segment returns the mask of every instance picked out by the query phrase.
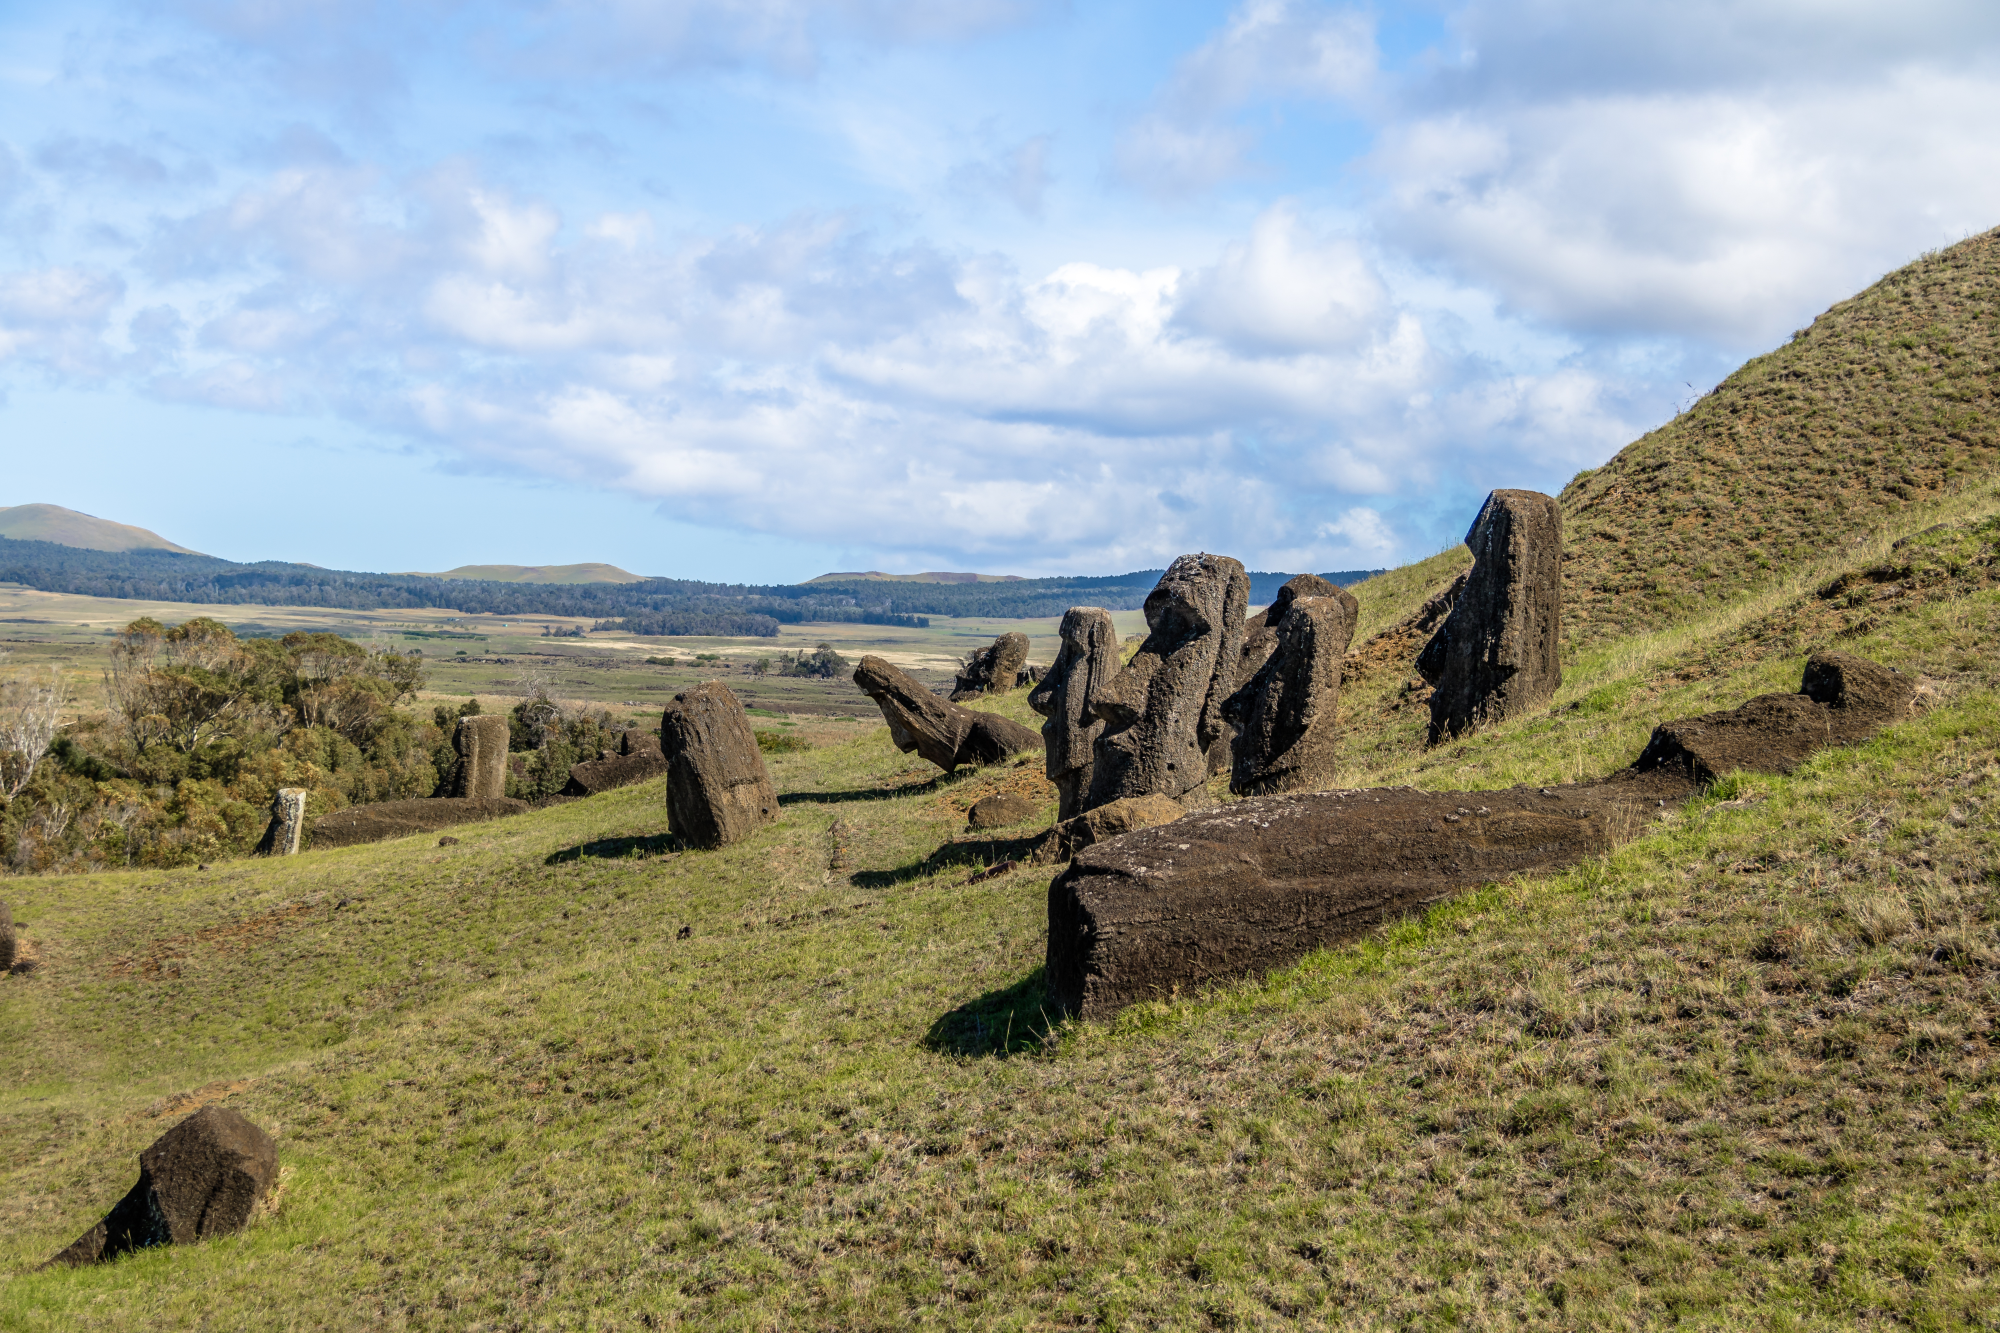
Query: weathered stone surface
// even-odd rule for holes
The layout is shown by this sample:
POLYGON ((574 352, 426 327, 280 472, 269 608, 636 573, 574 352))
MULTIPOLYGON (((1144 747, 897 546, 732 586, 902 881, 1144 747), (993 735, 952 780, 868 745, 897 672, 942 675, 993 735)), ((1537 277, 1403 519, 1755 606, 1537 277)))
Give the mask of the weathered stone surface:
POLYGON ((415 834, 434 832, 438 829, 525 813, 532 808, 526 801, 503 798, 445 798, 404 800, 349 807, 326 814, 312 823, 305 845, 317 850, 372 843, 415 834))
POLYGON ((1019 794, 1002 792, 990 795, 976 802, 971 808, 968 819, 969 828, 978 830, 1004 827, 1020 823, 1035 817, 1041 809, 1036 803, 1019 794))
POLYGON ((737 842, 778 817, 778 800, 742 703, 720 682, 707 682, 676 696, 662 717, 661 740, 668 771, 667 799, 670 830, 685 842, 700 848, 717 848, 737 842))
POLYGON ((1094 607, 1071 607, 1061 621, 1061 650, 1028 697, 1029 706, 1046 719, 1041 729, 1048 776, 1059 792, 1059 819, 1067 820, 1079 813, 1090 788, 1095 743, 1105 725, 1094 709, 1098 696, 1120 670, 1117 637, 1110 612, 1094 607))
POLYGON ((1822 652, 1809 659, 1799 693, 1757 696, 1737 709, 1674 721, 1657 726, 1636 768, 1667 768, 1705 784, 1734 771, 1788 773, 1821 748, 1854 743, 1909 715, 1915 696, 1914 680, 1871 661, 1839 652, 1822 652))
POLYGON ((1257 615, 1247 618, 1232 689, 1237 692, 1247 685, 1268 660, 1278 646, 1278 627, 1294 602, 1305 597, 1352 597, 1341 588, 1313 574, 1301 574, 1287 581, 1266 608, 1257 615))
POLYGON ((0 975, 10 971, 14 965, 18 949, 16 931, 10 909, 4 902, 0 902, 0 975))
POLYGON ((1263 971, 1485 882, 1566 866, 1625 842, 1726 770, 1784 771, 1818 747, 1857 741, 1906 714, 1913 691, 1909 681, 1861 659, 1823 653, 1809 663, 1801 695, 1761 697, 1733 712, 1663 724, 1635 765, 1594 784, 1435 794, 1404 788, 1256 797, 1083 849, 1050 886, 1047 973, 1052 999, 1068 1012, 1097 1018, 1138 1000, 1186 993, 1204 984, 1263 971))
POLYGON ((457 796, 478 799, 504 798, 505 794, 510 727, 504 715, 484 714, 460 718, 454 738, 459 764, 455 790, 457 796))
POLYGON ((1342 663, 1359 613, 1357 600, 1343 589, 1333 588, 1332 595, 1294 599, 1277 629, 1278 644, 1261 669, 1228 702, 1224 714, 1235 728, 1231 790, 1240 795, 1266 795, 1292 791, 1318 791, 1333 787, 1339 734, 1338 705, 1342 663))
POLYGON ((104 1219, 43 1266, 76 1265, 109 1260, 129 1251, 164 1244, 187 1244, 240 1231, 278 1177, 277 1146, 271 1137, 234 1110, 210 1104, 189 1115, 140 1154, 140 1179, 104 1219))
POLYGON ((1131 662, 1105 686, 1093 707, 1107 725, 1094 746, 1092 778, 1085 809, 1127 797, 1156 794, 1179 798, 1207 780, 1214 748, 1225 744, 1229 729, 1221 714, 1239 661, 1249 583, 1241 563, 1233 559, 1204 553, 1177 557, 1147 599, 1144 607, 1149 633, 1131 662))
POLYGON ((1085 812, 1061 826, 1066 843, 1072 853, 1134 831, 1172 823, 1188 813, 1180 802, 1161 794, 1118 799, 1085 812))
POLYGON ((1547 703, 1561 683, 1561 520, 1555 500, 1527 490, 1496 490, 1490 494, 1466 537, 1475 559, 1442 626, 1417 657, 1417 672, 1432 684, 1430 740, 1432 744, 1547 703))
POLYGON ((950 699, 957 702, 989 694, 1005 693, 1017 687, 1026 665, 1029 643, 1027 636, 1017 632, 1009 632, 1000 636, 987 648, 973 652, 959 673, 950 699))
POLYGON ((562 795, 587 796, 646 781, 666 773, 668 765, 664 752, 655 743, 634 748, 630 753, 606 753, 598 758, 572 766, 562 795))
POLYGON ((273 799, 272 816, 258 851, 266 855, 288 856, 297 854, 302 849, 306 823, 306 804, 309 792, 303 788, 284 788, 277 791, 273 799))
POLYGON ((962 765, 984 765, 1041 745, 1041 736, 1021 725, 993 714, 967 709, 941 699, 913 678, 880 657, 863 656, 853 675, 854 683, 876 703, 889 726, 892 740, 903 753, 915 753, 949 773, 962 765))

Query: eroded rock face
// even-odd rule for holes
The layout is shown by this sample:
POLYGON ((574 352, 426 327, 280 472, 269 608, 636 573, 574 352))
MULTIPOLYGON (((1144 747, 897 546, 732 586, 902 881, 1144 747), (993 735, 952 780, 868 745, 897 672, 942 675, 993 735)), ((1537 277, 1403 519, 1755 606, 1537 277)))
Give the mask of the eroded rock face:
POLYGON ((184 1244, 240 1231, 278 1177, 277 1147, 271 1137, 234 1110, 210 1104, 188 1116, 140 1154, 140 1179, 101 1222, 43 1265, 75 1265, 104 1261, 133 1250, 164 1244, 184 1244))
POLYGON ((459 719, 453 742, 460 759, 454 795, 476 799, 504 798, 510 730, 506 716, 483 714, 459 719))
POLYGON ((1085 809, 1127 797, 1156 794, 1180 798, 1207 780, 1214 747, 1226 744, 1229 729, 1222 715, 1239 661, 1249 581, 1240 561, 1204 553, 1176 558, 1144 603, 1149 633, 1133 660, 1107 684, 1093 706, 1106 725, 1094 746, 1092 776, 1085 809))
POLYGON ((1000 636, 989 646, 972 654, 960 672, 950 697, 954 703, 988 694, 1005 693, 1017 687, 1027 663, 1029 640, 1025 634, 1010 632, 1000 636))
POLYGON ((854 683, 876 703, 889 726, 893 743, 904 753, 915 753, 949 773, 962 765, 985 765, 1041 745, 1041 737, 1024 726, 993 714, 967 709, 939 698, 919 682, 884 659, 864 655, 853 674, 854 683))
POLYGON ((295 856, 302 848, 306 822, 307 788, 285 788, 277 791, 274 797, 271 820, 258 850, 264 855, 295 856))
POLYGON ((1859 741, 1908 714, 1914 682, 1864 660, 1830 652, 1811 659, 1800 694, 1760 696, 1736 710, 1662 724, 1634 766, 1595 783, 1492 791, 1431 793, 1405 788, 1256 797, 1084 848, 1050 886, 1047 973, 1052 998, 1069 1012, 1096 1018, 1138 1000, 1185 994, 1204 984, 1267 970, 1482 883, 1567 866, 1635 837, 1713 778, 1735 770, 1785 772, 1819 748, 1859 741))
POLYGON ((1041 729, 1046 759, 1046 774, 1059 791, 1059 819, 1067 820, 1079 813, 1090 788, 1095 742, 1106 724, 1095 712, 1095 701, 1120 670, 1117 635, 1109 612, 1095 607, 1070 607, 1061 621, 1061 650, 1028 697, 1029 706, 1046 719, 1041 729))
POLYGON ((676 696, 663 714, 660 745, 666 759, 669 830, 694 847, 714 849, 737 842, 778 817, 778 800, 745 710, 733 692, 719 682, 707 682, 676 696))
POLYGON ((1449 616, 1417 658, 1417 670, 1432 686, 1430 740, 1432 744, 1546 704, 1561 683, 1561 521, 1556 502, 1549 496, 1527 490, 1497 490, 1491 493, 1465 539, 1476 561, 1456 590, 1449 616))
POLYGON ((1229 701, 1224 714, 1235 728, 1231 790, 1240 795, 1265 795, 1291 791, 1322 791, 1334 786, 1338 739, 1338 705, 1342 665, 1360 609, 1354 596, 1334 587, 1330 595, 1293 599, 1276 629, 1277 643, 1262 667, 1229 701))

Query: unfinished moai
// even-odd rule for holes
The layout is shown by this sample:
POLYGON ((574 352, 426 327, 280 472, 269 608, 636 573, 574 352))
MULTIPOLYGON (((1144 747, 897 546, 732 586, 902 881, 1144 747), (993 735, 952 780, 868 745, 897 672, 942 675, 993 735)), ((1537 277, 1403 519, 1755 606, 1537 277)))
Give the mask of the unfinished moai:
POLYGON ((973 652, 959 672, 950 698, 954 702, 960 702, 987 694, 1005 693, 1017 687, 1026 668, 1029 643, 1027 636, 1016 631, 1000 635, 989 647, 973 652))
POLYGON ((737 842, 778 817, 777 797, 745 710, 735 694, 720 682, 707 682, 676 696, 663 714, 660 745, 666 757, 669 829, 692 846, 713 849, 737 842))
POLYGON ((298 854, 302 846, 305 827, 308 790, 303 788, 284 788, 277 791, 273 800, 271 819, 260 850, 266 855, 287 856, 298 854))
POLYGON ((984 765, 1041 745, 1041 737, 1024 726, 994 714, 967 709, 940 699, 922 684, 881 657, 864 655, 853 674, 855 684, 876 703, 890 728, 892 740, 903 753, 915 753, 949 773, 962 765, 984 765))
POLYGON ((103 1219, 43 1266, 70 1266, 105 1261, 131 1251, 166 1244, 186 1244, 241 1231, 278 1177, 277 1146, 272 1137, 234 1110, 211 1104, 204 1106, 173 1127, 140 1154, 140 1179, 103 1219))
POLYGON ((1233 726, 1231 791, 1244 796, 1327 789, 1334 785, 1338 738, 1338 705, 1343 661, 1360 611, 1354 596, 1329 584, 1330 595, 1301 597, 1290 601, 1275 629, 1276 644, 1259 670, 1230 699, 1224 713, 1233 726))
POLYGON ((1417 671, 1433 687, 1429 740, 1432 744, 1546 704, 1560 684, 1562 521, 1554 498, 1527 490, 1496 490, 1489 495, 1466 538, 1475 560, 1457 591, 1449 616, 1417 658, 1417 671))
POLYGON ((491 799, 505 797, 510 727, 505 715, 483 714, 460 718, 454 739, 459 765, 454 794, 462 797, 491 799))
POLYGON ((1072 607, 1065 614, 1061 623, 1061 649, 1028 698, 1029 706, 1046 719, 1041 729, 1046 759, 1046 774, 1059 791, 1059 820, 1067 820, 1080 813, 1090 788, 1095 742, 1106 726, 1093 707, 1098 696, 1119 671, 1118 640, 1110 612, 1094 607, 1072 607))
POLYGON ((1046 978, 1052 1003, 1086 1018, 1102 1017, 1130 1003, 1192 992, 1202 985, 1279 966, 1480 885, 1575 864, 1640 835, 1716 778, 1735 771, 1787 772, 1821 748, 1857 742, 1910 713, 1915 692, 1912 679, 1863 659, 1827 652, 1810 659, 1799 693, 1755 697, 1735 710, 1662 723, 1633 765, 1596 782, 1480 791, 1352 790, 1260 796, 1083 847, 1050 886, 1046 978))
POLYGON ((1181 800, 1203 784, 1211 772, 1211 753, 1226 742, 1229 728, 1222 715, 1240 657, 1249 584, 1243 565, 1231 558, 1202 553, 1177 557, 1147 598, 1144 609, 1149 632, 1133 660, 1106 685, 1092 706, 1107 725, 1094 744, 1091 782, 1085 809, 1132 796, 1163 795, 1181 800))

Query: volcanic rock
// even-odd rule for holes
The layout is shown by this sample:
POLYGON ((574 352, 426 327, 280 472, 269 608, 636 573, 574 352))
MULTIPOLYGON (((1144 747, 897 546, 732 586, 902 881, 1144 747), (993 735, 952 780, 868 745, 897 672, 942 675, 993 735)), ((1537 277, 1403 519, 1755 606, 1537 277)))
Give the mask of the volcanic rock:
POLYGON ((1544 705, 1561 684, 1561 518, 1554 499, 1527 490, 1496 490, 1490 494, 1465 538, 1475 557, 1445 622, 1417 658, 1417 671, 1436 688, 1431 698, 1430 744, 1544 705))
POLYGON ((460 718, 454 737, 454 744, 459 758, 455 795, 475 799, 503 798, 505 794, 510 726, 505 715, 483 714, 460 718))
POLYGON ((663 713, 660 742, 666 757, 668 778, 667 796, 670 831, 692 846, 714 849, 737 842, 778 817, 778 800, 745 710, 733 692, 719 682, 707 682, 678 695, 663 713))
POLYGON ((959 673, 950 700, 957 702, 989 694, 1005 693, 1017 687, 1027 662, 1029 640, 1025 634, 1009 632, 998 637, 989 647, 972 653, 959 673))
POLYGON ((1036 816, 1041 808, 1038 804, 1019 794, 1003 792, 987 796, 974 804, 969 813, 968 823, 970 828, 977 830, 1005 827, 1023 822, 1036 816))
POLYGON ((1146 599, 1144 610, 1150 632, 1130 663, 1106 685, 1092 706, 1107 726, 1094 745, 1092 778, 1085 809, 1126 797, 1157 794, 1178 799, 1204 782, 1211 771, 1211 750, 1225 742, 1229 730, 1221 714, 1238 666, 1249 583, 1240 561, 1203 553, 1178 557, 1146 599))
POLYGON ((1135 1001, 1186 993, 1202 985, 1275 967, 1483 883, 1570 865, 1627 841, 1724 771, 1787 771, 1814 750, 1864 739, 1907 713, 1915 691, 1909 679, 1865 660, 1828 652, 1810 659, 1801 694, 1763 696, 1734 711, 1662 724, 1635 765, 1596 783, 1498 791, 1424 792, 1403 788, 1256 797, 1083 849, 1050 886, 1047 974, 1051 997, 1067 1012, 1097 1018, 1135 1001))
POLYGON ((667 759, 657 743, 634 747, 631 753, 605 753, 597 759, 573 765, 569 771, 569 778, 561 794, 575 796, 588 796, 649 780, 667 771, 667 759))
POLYGON ((1360 610, 1354 596, 1336 587, 1330 595, 1292 600, 1277 628, 1278 643, 1263 666, 1229 701, 1224 714, 1235 726, 1231 791, 1244 796, 1328 789, 1333 785, 1339 732, 1337 716, 1342 664, 1360 610))
POLYGON ((272 817, 258 849, 261 854, 287 856, 297 854, 302 848, 306 822, 306 804, 309 793, 305 788, 284 788, 277 791, 273 800, 272 817))
POLYGON ((1072 607, 1065 614, 1061 623, 1061 647, 1058 655, 1028 697, 1029 706, 1046 719, 1041 729, 1048 777, 1058 790, 1060 821, 1077 815, 1090 788, 1094 745, 1105 724, 1095 711, 1095 701, 1120 670, 1117 636, 1110 613, 1095 607, 1072 607))
POLYGON ((43 1266, 71 1266, 109 1260, 129 1251, 164 1244, 184 1244, 240 1231, 276 1180, 278 1173, 277 1147, 270 1136, 234 1110, 210 1104, 181 1121, 140 1154, 140 1179, 106 1217, 43 1266))
POLYGON ((916 680, 883 659, 870 655, 862 658, 853 675, 854 683, 878 705, 890 729, 892 740, 903 753, 915 753, 949 773, 961 765, 984 765, 1041 745, 1041 737, 1024 726, 993 714, 967 709, 940 699, 916 680))

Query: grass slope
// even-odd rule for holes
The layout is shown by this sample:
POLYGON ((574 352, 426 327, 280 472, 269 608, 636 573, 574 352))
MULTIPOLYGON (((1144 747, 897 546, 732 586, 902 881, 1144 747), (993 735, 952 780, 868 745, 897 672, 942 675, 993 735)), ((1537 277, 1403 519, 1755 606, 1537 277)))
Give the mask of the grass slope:
POLYGON ((173 543, 146 529, 99 518, 51 504, 32 503, 0 508, 0 536, 20 540, 44 541, 80 548, 115 552, 148 549, 194 554, 191 550, 173 543))

